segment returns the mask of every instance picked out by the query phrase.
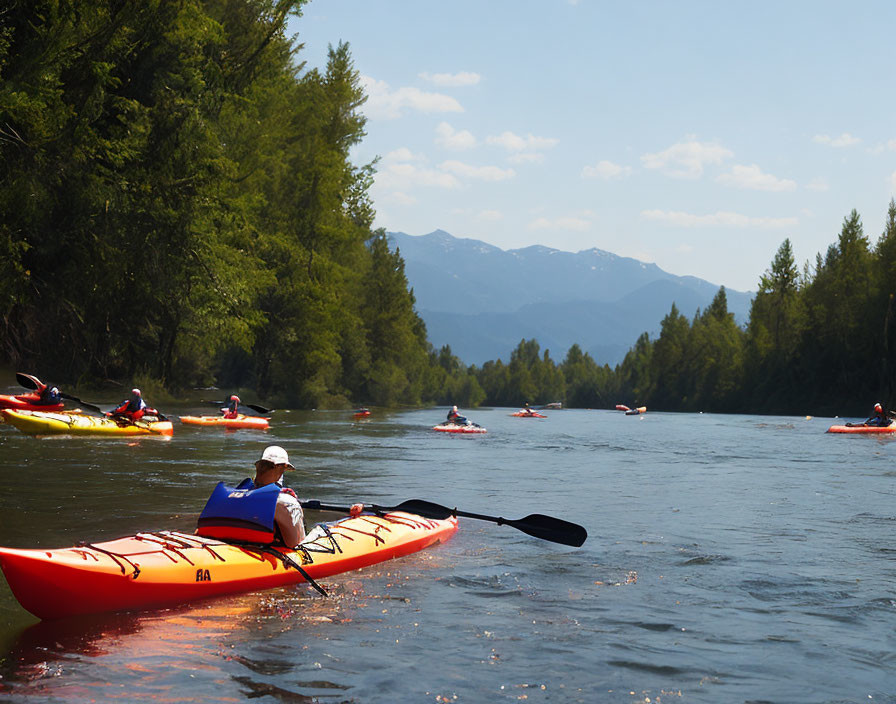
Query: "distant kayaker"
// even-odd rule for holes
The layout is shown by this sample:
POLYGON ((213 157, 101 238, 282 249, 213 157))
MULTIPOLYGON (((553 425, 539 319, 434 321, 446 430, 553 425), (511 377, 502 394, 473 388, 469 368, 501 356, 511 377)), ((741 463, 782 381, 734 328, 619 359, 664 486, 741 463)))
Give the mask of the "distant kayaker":
POLYGON ((456 405, 448 412, 447 418, 448 422, 462 425, 468 422, 467 418, 458 414, 458 409, 456 405))
POLYGON ((888 427, 892 422, 892 420, 884 410, 881 404, 879 402, 874 404, 874 414, 862 424, 866 426, 877 427, 888 427))
POLYGON ((59 389, 55 386, 42 385, 44 386, 38 392, 39 399, 35 401, 35 405, 50 406, 54 406, 63 402, 59 389))
POLYGON ((158 412, 148 406, 142 397, 140 389, 134 388, 128 398, 111 411, 106 414, 108 416, 121 418, 133 421, 137 421, 145 415, 158 415, 158 412))
POLYGON ((239 397, 235 395, 231 395, 227 406, 221 409, 224 419, 235 419, 239 414, 239 409, 240 401, 239 397))
POLYGON ((534 415, 534 410, 530 407, 528 403, 525 403, 525 408, 524 406, 523 412, 527 414, 528 415, 534 415))

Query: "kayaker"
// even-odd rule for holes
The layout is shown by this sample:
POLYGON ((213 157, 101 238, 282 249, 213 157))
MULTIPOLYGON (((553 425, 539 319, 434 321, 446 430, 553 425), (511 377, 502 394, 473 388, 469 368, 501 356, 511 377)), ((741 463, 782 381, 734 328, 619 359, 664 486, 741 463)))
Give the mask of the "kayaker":
POLYGON ((529 404, 526 401, 523 411, 525 413, 528 415, 534 415, 534 410, 530 408, 529 404))
MULTIPOLYGON (((245 540, 252 542, 272 542, 294 547, 306 537, 302 507, 293 490, 282 486, 283 475, 287 471, 296 469, 289 461, 288 453, 281 446, 267 446, 256 465, 255 479, 246 478, 234 489, 218 484, 200 517, 198 534, 224 539, 245 540), (273 533, 267 528, 262 525, 273 526, 273 533)), ((350 511, 352 516, 358 516, 363 510, 363 504, 354 504, 350 511)))
POLYGON ((158 415, 158 412, 148 406, 142 397, 140 389, 134 388, 128 398, 111 411, 106 414, 107 416, 129 420, 133 422, 138 420, 145 415, 158 415))
POLYGON ((874 404, 874 413, 871 417, 864 421, 863 425, 874 427, 888 427, 892 422, 892 420, 884 410, 881 404, 879 402, 874 404))
POLYGON ((39 398, 35 403, 36 405, 51 406, 57 405, 63 402, 59 389, 55 386, 50 387, 43 384, 43 388, 39 390, 39 398))
POLYGON ((456 405, 448 412, 447 418, 448 422, 449 422, 461 425, 466 424, 469 420, 467 418, 458 414, 458 409, 456 405))
POLYGON ((240 401, 239 397, 235 395, 231 395, 227 407, 221 409, 224 419, 235 419, 239 414, 238 408, 239 410, 240 401))
POLYGON ((289 461, 288 454, 281 446, 268 446, 255 464, 256 472, 254 479, 245 479, 236 489, 257 489, 272 484, 281 486, 274 512, 274 519, 280 539, 285 545, 293 547, 305 538, 305 530, 302 508, 293 490, 282 486, 285 471, 296 469, 289 461))

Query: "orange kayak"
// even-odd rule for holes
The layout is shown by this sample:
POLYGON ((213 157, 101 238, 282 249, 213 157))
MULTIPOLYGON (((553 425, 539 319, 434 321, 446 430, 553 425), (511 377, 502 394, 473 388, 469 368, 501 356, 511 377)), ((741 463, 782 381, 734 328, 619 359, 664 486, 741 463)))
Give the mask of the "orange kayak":
POLYGON ((229 419, 219 416, 181 416, 180 420, 182 424, 207 427, 211 426, 216 427, 223 427, 227 429, 266 429, 270 426, 267 418, 255 416, 249 416, 240 414, 235 418, 229 419))
POLYGON ((509 415, 516 417, 523 417, 542 418, 546 418, 547 416, 543 414, 536 412, 529 413, 522 411, 518 411, 509 415))
POLYGON ((362 515, 316 526, 295 551, 285 548, 269 548, 269 552, 184 533, 172 532, 145 533, 97 544, 51 550, 0 548, 0 565, 14 595, 25 609, 41 619, 53 619, 88 613, 163 607, 226 594, 267 589, 305 581, 300 573, 277 555, 286 555, 316 580, 413 553, 450 538, 458 528, 456 516, 438 521, 403 512, 391 512, 382 516, 362 515))
POLYGON ((831 433, 855 434, 891 433, 896 432, 896 422, 888 426, 882 426, 846 425, 835 425, 830 427, 826 432, 831 433))

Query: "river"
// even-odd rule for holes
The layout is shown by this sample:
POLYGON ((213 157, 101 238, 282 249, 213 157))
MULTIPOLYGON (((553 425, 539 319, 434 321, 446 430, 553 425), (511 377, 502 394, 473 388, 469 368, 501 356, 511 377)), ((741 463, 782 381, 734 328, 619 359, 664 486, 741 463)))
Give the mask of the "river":
POLYGON ((172 439, 32 438, 0 425, 0 545, 17 547, 61 547, 161 529, 189 531, 216 481, 242 479, 268 443, 285 446, 297 470, 286 477, 299 496, 343 504, 357 500, 390 505, 415 497, 482 514, 518 518, 539 512, 584 525, 590 537, 581 549, 558 545, 491 522, 462 519, 452 540, 409 557, 323 580, 329 599, 302 584, 151 612, 114 614, 40 623, 21 608, 0 578, 0 698, 5 701, 304 702, 896 702, 896 438, 825 434, 832 419, 653 413, 630 417, 614 411, 561 410, 543 420, 513 418, 509 409, 470 409, 465 415, 488 428, 488 435, 449 436, 431 431, 446 410, 375 411, 367 422, 355 422, 350 412, 277 411, 267 432, 176 427, 172 439))

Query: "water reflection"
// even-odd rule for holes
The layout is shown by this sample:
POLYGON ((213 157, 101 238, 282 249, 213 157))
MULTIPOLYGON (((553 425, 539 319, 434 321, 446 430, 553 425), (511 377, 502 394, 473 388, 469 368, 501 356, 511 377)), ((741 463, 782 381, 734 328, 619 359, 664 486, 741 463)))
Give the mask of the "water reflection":
POLYGON ((242 479, 264 445, 276 441, 299 460, 288 480, 301 496, 343 505, 356 499, 390 506, 415 497, 482 513, 514 517, 539 512, 583 524, 591 537, 580 550, 538 541, 508 527, 467 520, 449 543, 385 565, 324 580, 332 598, 322 599, 303 586, 229 597, 177 609, 20 628, 24 615, 0 581, 0 618, 15 642, 0 651, 0 700, 243 701, 505 701, 509 702, 758 701, 893 701, 892 654, 896 649, 896 602, 893 598, 893 470, 896 442, 826 435, 830 421, 654 413, 636 424, 620 414, 563 410, 534 426, 506 416, 506 409, 480 409, 476 417, 490 432, 473 443, 429 430, 445 414, 427 410, 378 415, 362 425, 345 413, 277 413, 268 434, 178 432, 169 443, 41 442, 0 429, 0 544, 57 547, 151 530, 190 530, 215 482, 242 479))

